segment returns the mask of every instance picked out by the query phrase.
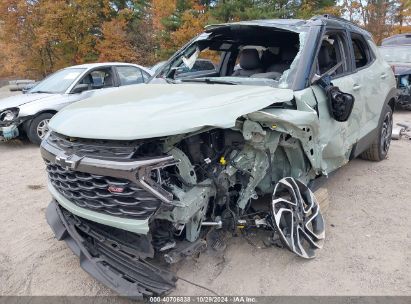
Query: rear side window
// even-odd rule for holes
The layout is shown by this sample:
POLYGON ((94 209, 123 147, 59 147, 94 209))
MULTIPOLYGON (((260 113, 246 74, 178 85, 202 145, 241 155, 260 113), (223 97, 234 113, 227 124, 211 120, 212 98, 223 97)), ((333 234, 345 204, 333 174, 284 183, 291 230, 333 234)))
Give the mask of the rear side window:
POLYGON ((359 69, 368 65, 372 61, 372 57, 370 51, 368 43, 366 42, 362 36, 356 34, 352 34, 352 43, 354 55, 355 65, 355 69, 359 69))
POLYGON ((119 77, 121 86, 135 84, 139 84, 144 82, 143 74, 139 68, 131 66, 116 66, 119 77))

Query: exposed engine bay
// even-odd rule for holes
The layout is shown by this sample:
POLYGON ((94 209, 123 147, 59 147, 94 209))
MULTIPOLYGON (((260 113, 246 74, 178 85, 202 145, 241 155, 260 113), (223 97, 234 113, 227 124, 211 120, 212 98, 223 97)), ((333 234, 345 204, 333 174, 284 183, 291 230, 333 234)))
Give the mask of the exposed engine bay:
POLYGON ((239 235, 242 229, 253 227, 271 231, 272 244, 280 243, 303 258, 313 258, 324 237, 324 225, 318 204, 306 184, 317 175, 306 155, 300 140, 277 130, 275 124, 268 128, 247 118, 240 118, 232 129, 207 128, 197 132, 166 137, 118 143, 112 148, 111 143, 69 138, 52 132, 43 145, 49 144, 48 152, 57 147, 65 152, 55 152, 57 156, 52 158, 43 150, 50 182, 53 188, 61 195, 77 206, 101 214, 113 215, 132 221, 147 221, 147 231, 126 231, 129 239, 133 232, 144 236, 146 240, 140 254, 152 258, 157 257, 170 264, 176 263, 186 256, 201 252, 208 246, 224 248, 224 241, 218 238, 222 231, 239 235), (125 164, 135 161, 144 163, 130 177, 128 171, 118 172, 95 171, 92 166, 82 167, 87 157, 109 161, 120 160, 125 164), (264 203, 258 202, 262 198, 266 199, 264 203))
POLYGON ((183 250, 187 247, 192 254, 206 247, 204 240, 209 232, 220 229, 238 234, 240 229, 251 227, 259 227, 273 232, 273 239, 279 236, 284 245, 299 256, 306 258, 314 258, 316 249, 322 248, 320 243, 324 236, 324 227, 322 217, 312 192, 305 186, 315 175, 299 141, 287 134, 264 128, 259 124, 250 120, 244 119, 238 121, 235 129, 212 129, 192 134, 180 135, 142 143, 133 157, 153 157, 161 155, 173 156, 173 160, 150 169, 150 176, 144 180, 154 188, 163 190, 165 196, 169 197, 169 203, 164 205, 151 217, 150 232, 155 252, 162 254, 168 263, 175 263, 188 254, 183 250), (256 207, 254 203, 260 198, 274 193, 275 203, 256 207))

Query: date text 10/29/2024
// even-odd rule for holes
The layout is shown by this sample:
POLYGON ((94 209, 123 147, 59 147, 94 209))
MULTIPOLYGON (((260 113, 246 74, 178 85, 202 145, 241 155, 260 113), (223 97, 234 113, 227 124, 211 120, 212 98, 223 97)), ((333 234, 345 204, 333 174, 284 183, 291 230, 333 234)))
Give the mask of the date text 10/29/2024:
POLYGON ((258 303, 256 297, 244 296, 167 296, 163 297, 149 297, 149 303, 258 303))

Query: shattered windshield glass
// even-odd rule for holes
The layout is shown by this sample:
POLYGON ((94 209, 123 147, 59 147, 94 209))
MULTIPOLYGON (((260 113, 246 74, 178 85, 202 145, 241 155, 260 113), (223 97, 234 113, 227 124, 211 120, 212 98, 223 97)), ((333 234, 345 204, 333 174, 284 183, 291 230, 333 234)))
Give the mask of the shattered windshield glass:
POLYGON ((158 72, 155 77, 164 79, 169 82, 174 84, 191 82, 208 84, 249 85, 269 86, 283 88, 291 88, 295 78, 300 56, 305 44, 305 38, 309 27, 302 26, 286 29, 269 26, 259 26, 244 25, 240 26, 225 26, 217 27, 211 31, 202 34, 193 40, 184 48, 175 54, 158 72))

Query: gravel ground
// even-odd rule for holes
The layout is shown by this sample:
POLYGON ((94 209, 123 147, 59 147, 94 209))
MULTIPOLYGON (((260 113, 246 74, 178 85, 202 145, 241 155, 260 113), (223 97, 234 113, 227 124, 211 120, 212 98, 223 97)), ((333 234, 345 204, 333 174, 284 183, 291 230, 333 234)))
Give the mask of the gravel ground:
MULTIPOLYGON (((325 216, 327 237, 325 245, 316 259, 308 261, 298 258, 286 250, 277 248, 260 249, 239 237, 230 239, 224 257, 217 258, 204 253, 198 260, 187 260, 180 265, 178 271, 179 276, 212 289, 222 295, 386 295, 411 295, 411 223, 409 219, 411 208, 410 174, 411 170, 411 141, 403 139, 392 143, 388 160, 377 163, 360 160, 354 160, 340 170, 326 182, 330 197, 330 208, 325 216)), ((51 198, 47 191, 44 167, 38 148, 25 142, 0 143, 0 295, 114 295, 111 291, 93 279, 80 268, 78 258, 66 247, 65 243, 56 241, 45 219, 45 209, 51 198)), ((174 295, 199 295, 207 292, 183 281, 178 281, 174 295)), ((400 112, 395 115, 396 121, 411 122, 411 112, 400 112)))

